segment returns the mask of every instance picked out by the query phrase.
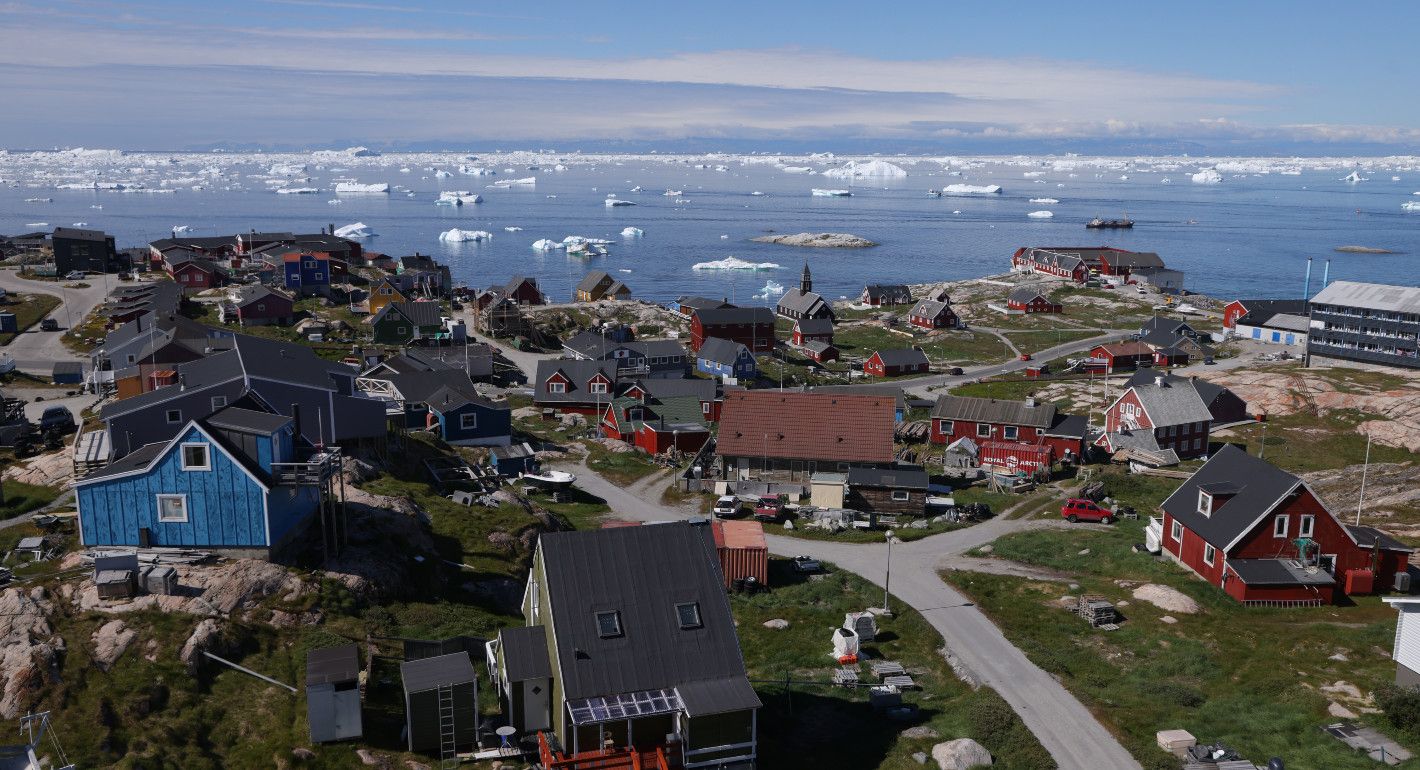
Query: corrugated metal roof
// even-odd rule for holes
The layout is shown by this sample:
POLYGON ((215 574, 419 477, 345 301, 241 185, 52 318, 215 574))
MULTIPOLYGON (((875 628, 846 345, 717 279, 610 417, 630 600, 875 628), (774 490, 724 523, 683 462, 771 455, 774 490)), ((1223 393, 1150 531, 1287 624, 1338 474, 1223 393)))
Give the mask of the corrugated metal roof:
POLYGON ((1212 415, 1197 389, 1189 380, 1173 381, 1161 376, 1161 378, 1131 385, 1132 390, 1155 427, 1164 427, 1189 423, 1211 421, 1212 415))
POLYGON ((1420 288, 1382 284, 1345 281, 1335 281, 1327 286, 1312 298, 1312 304, 1332 305, 1407 313, 1420 313, 1420 288))
POLYGON ((1247 584, 1253 586, 1282 585, 1330 585, 1335 582, 1333 577, 1325 571, 1318 568, 1305 568, 1289 560, 1271 559, 1240 559, 1227 561, 1228 566, 1247 584))
POLYGON ((1226 445, 1163 502, 1162 507, 1165 511, 1208 542, 1222 549, 1251 527, 1264 513, 1301 483, 1297 477, 1245 452, 1233 445, 1226 445), (1197 511, 1200 486, 1220 482, 1230 482, 1241 490, 1214 508, 1209 516, 1197 511))
POLYGON ((999 400, 991 398, 945 395, 939 397, 931 412, 933 418, 1048 428, 1055 422, 1056 407, 1049 403, 1038 403, 1032 406, 1023 401, 1011 400, 999 400))
POLYGON ((765 390, 761 391, 734 391, 726 394, 722 408, 717 450, 720 455, 872 463, 890 463, 894 461, 893 432, 896 414, 896 401, 891 397, 808 392, 799 393, 765 390))
POLYGON ((358 678, 359 666, 357 645, 352 643, 344 645, 313 650, 307 654, 306 685, 324 684, 353 681, 358 678))
POLYGON ((406 694, 434 689, 442 685, 451 685, 476 682, 476 674, 467 652, 460 652, 431 657, 402 663, 400 667, 404 690, 406 694))

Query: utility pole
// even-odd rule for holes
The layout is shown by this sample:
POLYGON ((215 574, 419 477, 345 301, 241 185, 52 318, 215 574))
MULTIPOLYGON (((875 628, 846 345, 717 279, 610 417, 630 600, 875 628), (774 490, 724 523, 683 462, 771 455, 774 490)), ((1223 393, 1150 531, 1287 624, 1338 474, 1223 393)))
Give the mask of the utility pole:
POLYGON ((887 558, 885 568, 883 613, 886 617, 891 615, 889 604, 889 599, 891 552, 891 548, 894 534, 894 530, 886 530, 887 558))
POLYGON ((1356 516, 1356 525, 1360 527, 1362 509, 1364 502, 1368 472, 1370 450, 1372 441, 1371 434, 1367 431, 1367 443, 1362 476, 1356 516))
POLYGON ((1264 459, 1265 454, 1267 423, 1265 420, 1262 424, 1262 434, 1260 442, 1259 455, 1259 459, 1264 459))

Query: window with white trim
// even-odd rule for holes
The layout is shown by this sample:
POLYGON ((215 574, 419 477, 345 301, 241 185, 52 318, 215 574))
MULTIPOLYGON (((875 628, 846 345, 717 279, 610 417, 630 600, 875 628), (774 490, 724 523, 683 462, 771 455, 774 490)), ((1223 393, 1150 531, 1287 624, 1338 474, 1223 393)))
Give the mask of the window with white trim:
POLYGON ((1205 544, 1203 557, 1204 563, 1210 566, 1214 565, 1216 556, 1216 549, 1210 544, 1205 544))
POLYGON ((979 438, 989 438, 992 433, 992 426, 988 423, 978 423, 976 433, 979 438))
POLYGON ((1003 438, 1007 440, 1016 440, 1019 435, 1019 428, 1016 426, 1003 426, 1003 438))
POLYGON ((1202 514, 1207 515, 1211 515, 1211 509, 1213 500, 1211 495, 1207 492, 1200 490, 1197 503, 1197 511, 1202 514))
POLYGON ((607 393, 607 384, 602 381, 595 381, 590 384, 589 388, 590 392, 597 394, 602 394, 607 393))
POLYGON ((187 500, 186 495, 176 494, 157 494, 158 521, 165 523, 183 523, 188 521, 187 500))
POLYGON ((171 409, 166 411, 166 420, 168 424, 177 424, 182 422, 182 418, 181 411, 176 409, 171 409))
POLYGON ((1289 522, 1289 518, 1285 515, 1279 515, 1274 518, 1274 529, 1273 536, 1277 538, 1284 538, 1288 536, 1289 522))
POLYGON ((210 446, 205 443, 183 443, 181 447, 181 462, 183 471, 202 471, 211 470, 210 455, 210 446))
POLYGON ((1304 514, 1300 517, 1298 533, 1298 536, 1309 538, 1314 535, 1315 516, 1311 514, 1304 514))
POLYGON ((1193 441, 1193 449, 1198 450, 1202 448, 1202 438, 1195 438, 1193 441))
POLYGON ((1181 543, 1183 532, 1183 527, 1180 521, 1174 520, 1171 527, 1171 536, 1174 541, 1181 543))
POLYGON ((562 382, 548 382, 548 391, 551 393, 566 393, 566 384, 562 382))
POLYGON ((459 422, 460 428, 465 430, 474 429, 477 427, 477 413, 465 413, 460 415, 459 422))
POLYGON ((898 502, 904 502, 908 501, 910 497, 910 492, 903 490, 893 490, 891 493, 891 500, 898 502))

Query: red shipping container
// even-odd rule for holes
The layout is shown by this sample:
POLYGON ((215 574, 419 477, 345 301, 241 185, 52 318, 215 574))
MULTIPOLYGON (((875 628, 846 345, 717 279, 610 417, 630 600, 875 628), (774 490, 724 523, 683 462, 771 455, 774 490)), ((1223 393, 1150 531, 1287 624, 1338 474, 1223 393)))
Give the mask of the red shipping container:
POLYGON ((1345 593, 1349 595, 1366 594, 1372 593, 1374 589, 1374 573, 1368 569, 1353 569, 1346 572, 1345 587, 1345 593))
POLYGON ((752 576, 762 585, 768 585, 768 551, 762 524, 753 520, 737 521, 714 520, 711 524, 716 547, 719 557, 726 588, 732 587, 734 580, 752 576))
POLYGON ((1040 445, 994 441, 988 441, 981 444, 980 460, 981 466, 990 466, 1010 472, 1020 471, 1031 474, 1039 468, 1049 468, 1053 463, 1053 448, 1049 445, 1040 445))

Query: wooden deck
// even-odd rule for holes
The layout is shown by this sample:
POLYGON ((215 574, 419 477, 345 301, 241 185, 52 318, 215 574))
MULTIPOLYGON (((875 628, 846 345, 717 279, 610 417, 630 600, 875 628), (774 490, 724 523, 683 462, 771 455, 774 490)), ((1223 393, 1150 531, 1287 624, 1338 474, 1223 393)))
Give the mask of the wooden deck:
POLYGON ((545 733, 538 732, 538 744, 540 764, 546 770, 673 770, 663 748, 658 746, 654 751, 641 751, 633 748, 621 747, 583 752, 569 756, 554 750, 549 744, 545 733))

